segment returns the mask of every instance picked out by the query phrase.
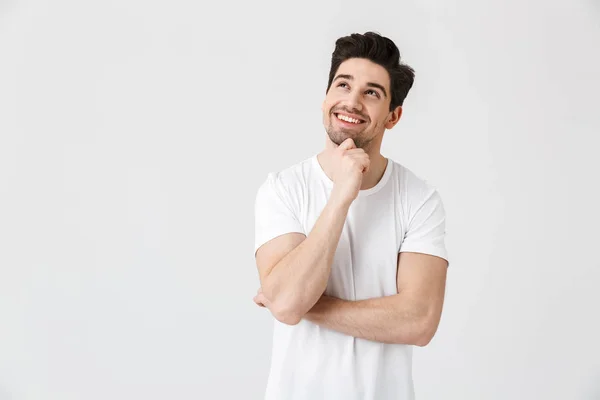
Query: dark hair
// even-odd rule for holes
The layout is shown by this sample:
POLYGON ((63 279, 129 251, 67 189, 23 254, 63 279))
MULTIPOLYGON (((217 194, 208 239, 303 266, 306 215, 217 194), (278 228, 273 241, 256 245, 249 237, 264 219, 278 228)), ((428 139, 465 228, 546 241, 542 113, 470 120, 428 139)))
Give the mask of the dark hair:
POLYGON ((374 32, 368 32, 364 34, 354 33, 350 35, 337 39, 331 59, 331 65, 326 93, 328 92, 339 66, 345 61, 351 58, 362 58, 367 59, 385 68, 390 76, 390 86, 391 94, 390 111, 394 110, 397 106, 401 106, 413 84, 414 80, 414 70, 408 65, 401 63, 400 51, 393 41, 374 32))

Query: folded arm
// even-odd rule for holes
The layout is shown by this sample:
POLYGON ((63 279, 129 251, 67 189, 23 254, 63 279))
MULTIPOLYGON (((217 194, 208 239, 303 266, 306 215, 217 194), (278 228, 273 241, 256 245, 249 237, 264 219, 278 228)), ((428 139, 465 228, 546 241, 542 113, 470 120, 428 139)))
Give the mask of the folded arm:
POLYGON ((255 302, 268 308, 276 319, 284 323, 292 325, 297 324, 310 308, 311 309, 325 291, 329 277, 334 256, 346 218, 350 203, 332 196, 324 208, 308 236, 297 233, 291 233, 280 236, 268 242, 259 248, 256 254, 256 262, 258 267, 261 285, 261 289, 255 298, 255 302))
POLYGON ((440 321, 445 291, 446 274, 448 263, 444 259, 426 254, 403 252, 398 255, 398 271, 397 278, 398 294, 377 298, 355 301, 348 301, 328 296, 322 296, 304 318, 320 325, 352 336, 385 343, 396 343, 426 346, 434 336, 440 321))

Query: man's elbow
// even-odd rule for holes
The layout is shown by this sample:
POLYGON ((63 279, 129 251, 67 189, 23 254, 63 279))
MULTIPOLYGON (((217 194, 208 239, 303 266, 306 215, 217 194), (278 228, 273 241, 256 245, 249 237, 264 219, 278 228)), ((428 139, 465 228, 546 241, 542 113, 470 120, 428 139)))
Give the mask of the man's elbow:
POLYGON ((420 347, 425 347, 431 342, 438 328, 439 318, 437 318, 428 310, 424 310, 420 315, 415 315, 413 320, 408 324, 403 324, 399 322, 397 325, 397 334, 392 343, 413 345, 420 347))
POLYGON ((297 309, 297 308, 290 305, 284 305, 276 304, 271 311, 273 316, 280 322, 289 325, 296 325, 299 323, 303 316, 297 309))
POLYGON ((431 341, 432 340, 434 335, 422 335, 418 337, 417 337, 414 343, 414 345, 420 347, 424 347, 428 345, 431 341))
POLYGON ((300 313, 296 299, 288 293, 278 290, 271 285, 269 285, 269 282, 264 282, 262 288, 263 294, 267 300, 266 306, 276 320, 288 325, 295 325, 299 323, 304 314, 300 313))
POLYGON ((434 337, 437 330, 438 323, 435 321, 428 320, 430 321, 425 321, 421 324, 420 329, 418 329, 414 339, 414 345, 421 347, 424 347, 428 345, 434 337))
POLYGON ((298 324, 304 315, 301 311, 299 306, 295 300, 286 296, 283 296, 270 302, 270 306, 269 308, 274 318, 280 322, 289 325, 294 325, 298 324))

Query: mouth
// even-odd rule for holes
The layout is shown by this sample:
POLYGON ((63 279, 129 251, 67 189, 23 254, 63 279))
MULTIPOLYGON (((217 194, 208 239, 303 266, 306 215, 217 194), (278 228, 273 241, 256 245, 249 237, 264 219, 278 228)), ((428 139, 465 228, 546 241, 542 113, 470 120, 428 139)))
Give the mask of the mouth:
POLYGON ((333 114, 337 120, 345 125, 355 126, 363 124, 366 122, 365 120, 347 115, 342 113, 333 113, 333 114))

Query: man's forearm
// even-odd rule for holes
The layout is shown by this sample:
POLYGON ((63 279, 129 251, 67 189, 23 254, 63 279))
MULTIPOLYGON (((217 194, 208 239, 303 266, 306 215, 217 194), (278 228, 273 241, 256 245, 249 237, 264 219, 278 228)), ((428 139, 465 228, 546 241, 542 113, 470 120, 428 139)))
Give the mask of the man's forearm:
POLYGON ((410 300, 400 294, 357 301, 348 301, 323 295, 310 311, 306 314, 304 318, 324 327, 352 336, 385 343, 396 343, 423 346, 427 344, 433 335, 431 320, 426 307, 411 303, 410 300))
POLYGON ((297 323, 302 317, 317 301, 326 289, 334 256, 346 218, 350 203, 331 197, 318 218, 309 234, 304 241, 284 257, 271 271, 263 283, 262 290, 271 305, 271 311, 275 314, 283 315, 289 323, 297 323))

